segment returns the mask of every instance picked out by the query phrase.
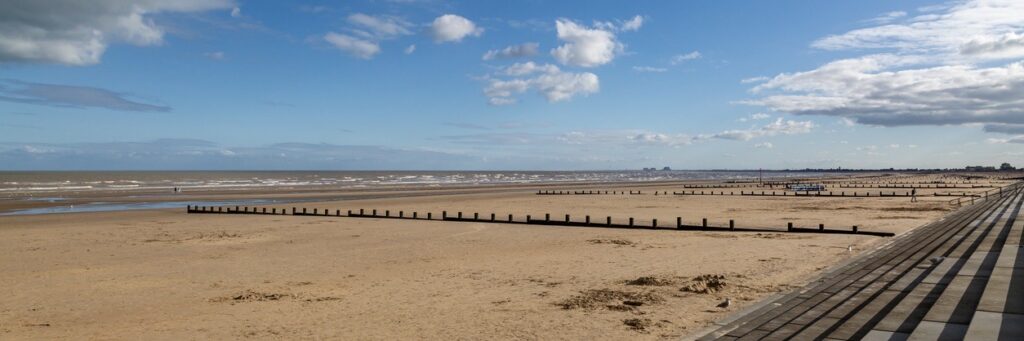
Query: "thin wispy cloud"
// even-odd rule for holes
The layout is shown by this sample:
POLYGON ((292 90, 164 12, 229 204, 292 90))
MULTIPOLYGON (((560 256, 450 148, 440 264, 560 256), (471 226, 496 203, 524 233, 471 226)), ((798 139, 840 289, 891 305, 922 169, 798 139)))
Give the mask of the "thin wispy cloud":
POLYGON ((98 108, 122 111, 149 112, 166 112, 172 109, 167 106, 145 103, 139 100, 131 99, 130 95, 96 87, 26 82, 14 80, 0 81, 0 101, 28 104, 73 108, 98 108))

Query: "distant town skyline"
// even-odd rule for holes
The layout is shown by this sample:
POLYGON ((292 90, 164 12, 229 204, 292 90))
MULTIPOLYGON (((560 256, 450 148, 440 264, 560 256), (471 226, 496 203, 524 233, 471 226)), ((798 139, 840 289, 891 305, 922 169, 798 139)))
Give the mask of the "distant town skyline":
POLYGON ((1011 0, 965 1, 808 1, 650 2, 377 0, 355 1, 131 0, 55 1, 12 0, 0 5, 0 170, 154 169, 519 170, 580 170, 655 169, 954 168, 1024 164, 1024 2, 1011 0))

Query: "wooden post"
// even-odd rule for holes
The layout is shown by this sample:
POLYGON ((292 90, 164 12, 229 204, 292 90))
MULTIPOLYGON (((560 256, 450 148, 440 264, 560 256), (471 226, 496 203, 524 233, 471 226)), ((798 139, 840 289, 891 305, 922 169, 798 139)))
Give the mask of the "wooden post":
POLYGON ((676 225, 677 229, 681 229, 682 227, 682 221, 681 217, 677 217, 677 223, 676 225))
POLYGON ((490 217, 490 221, 492 221, 492 222, 496 220, 496 216, 495 213, 491 213, 490 217))
POLYGON ((372 211, 372 216, 376 217, 377 215, 377 211, 378 210, 374 209, 372 211))
POLYGON ((570 216, 571 215, 567 214, 565 216, 565 221, 566 223, 570 222, 570 216))
POLYGON ((657 228, 657 219, 653 219, 652 222, 652 228, 657 228))
POLYGON ((611 225, 612 218, 609 216, 607 217, 606 218, 606 225, 611 225))
POLYGON ((474 214, 474 218, 472 219, 477 220, 479 219, 479 215, 476 211, 474 214))
POLYGON ((707 224, 707 218, 702 218, 702 228, 706 229, 708 225, 707 224))
POLYGON ((390 210, 385 210, 385 217, 390 217, 390 210))
POLYGON ((512 222, 513 220, 513 216, 514 215, 510 214, 508 216, 508 222, 512 222))
POLYGON ((734 220, 730 219, 729 222, 729 226, 730 230, 734 230, 735 228, 734 220))
POLYGON ((824 231, 824 224, 819 224, 819 231, 824 231))
POLYGON ((432 220, 432 212, 427 212, 427 220, 432 220))
POLYGON ((634 224, 634 219, 635 218, 631 217, 629 219, 629 225, 631 228, 634 224))
POLYGON ((460 211, 458 212, 457 213, 457 217, 458 219, 462 219, 462 212, 460 211))
POLYGON ((550 221, 550 214, 546 213, 545 216, 545 221, 550 221))
POLYGON ((788 232, 792 232, 793 230, 793 224, 792 222, 788 222, 787 226, 787 230, 788 232))
POLYGON ((447 217, 447 213, 446 211, 442 211, 442 220, 446 219, 447 217))
POLYGON ((855 233, 859 232, 858 231, 858 227, 857 225, 853 225, 852 230, 855 233))
POLYGON ((587 215, 585 217, 585 222, 586 224, 590 224, 590 217, 591 216, 587 215))

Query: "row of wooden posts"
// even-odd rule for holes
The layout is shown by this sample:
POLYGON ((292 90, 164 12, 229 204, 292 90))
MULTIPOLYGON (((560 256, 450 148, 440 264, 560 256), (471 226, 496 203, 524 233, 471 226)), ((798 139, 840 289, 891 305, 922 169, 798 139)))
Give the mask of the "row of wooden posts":
MULTIPOLYGON (((911 197, 911 192, 898 193, 896 192, 887 192, 879 191, 877 195, 873 195, 872 192, 853 192, 849 194, 844 191, 838 192, 829 191, 825 192, 820 191, 792 192, 784 191, 780 192, 772 191, 742 191, 738 194, 733 191, 703 191, 690 190, 692 191, 672 192, 673 195, 730 195, 753 196, 795 196, 818 197, 911 197)), ((594 190, 572 191, 558 191, 542 190, 535 193, 538 195, 575 195, 624 194, 637 195, 642 194, 641 191, 608 191, 594 190)), ((932 193, 931 196, 955 196, 960 197, 981 196, 977 194, 959 193, 932 193)), ((652 195, 668 195, 669 191, 654 191, 652 195)))
MULTIPOLYGON (((635 228, 667 230, 714 231, 754 232, 830 233, 835 234, 857 234, 888 237, 893 233, 860 231, 855 224, 850 230, 826 229, 824 224, 819 224, 817 228, 794 227, 792 222, 788 223, 785 231, 776 229, 764 228, 736 227, 735 221, 730 218, 728 226, 709 226, 707 218, 702 218, 700 225, 685 225, 682 217, 677 217, 674 226, 659 225, 658 219, 652 219, 650 225, 639 225, 632 216, 628 218, 628 223, 615 222, 611 216, 606 216, 604 221, 593 221, 589 215, 585 216, 583 221, 573 221, 567 213, 562 220, 552 220, 550 214, 545 214, 543 219, 536 219, 531 215, 526 215, 524 220, 516 220, 513 214, 508 214, 506 219, 501 219, 494 213, 483 217, 478 213, 473 213, 471 217, 460 212, 453 216, 449 216, 447 211, 442 211, 440 220, 447 221, 489 223, 522 224, 564 226, 619 228, 635 228)), ((363 209, 342 211, 316 208, 311 209, 292 207, 290 213, 294 216, 309 216, 367 218, 435 220, 432 211, 422 215, 415 211, 408 215, 402 210, 397 211, 397 215, 393 215, 391 210, 363 209)), ((189 205, 186 213, 209 214, 249 214, 272 215, 289 215, 286 209, 259 207, 228 207, 194 206, 189 205)))

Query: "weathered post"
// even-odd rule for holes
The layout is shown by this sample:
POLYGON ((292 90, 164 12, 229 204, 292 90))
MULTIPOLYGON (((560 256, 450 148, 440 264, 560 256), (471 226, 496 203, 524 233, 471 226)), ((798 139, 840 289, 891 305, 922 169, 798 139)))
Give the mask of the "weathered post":
POLYGON ((496 216, 495 213, 491 213, 490 217, 490 221, 492 221, 492 222, 496 220, 496 216))
POLYGON ((446 211, 442 211, 442 220, 448 219, 447 218, 447 213, 446 211))
POLYGON ((631 217, 629 219, 629 225, 631 228, 634 224, 634 219, 635 218, 631 217))
POLYGON ((565 222, 568 223, 570 222, 570 216, 571 215, 567 214, 565 216, 565 222))
POLYGON ((514 215, 510 214, 508 216, 508 222, 512 222, 513 220, 513 216, 514 215))
POLYGON ((372 216, 376 217, 377 215, 377 211, 378 210, 374 209, 372 211, 372 216))
POLYGON ((385 217, 390 217, 390 210, 385 210, 385 217))
POLYGON ((606 218, 606 225, 611 225, 612 218, 609 216, 607 217, 606 218))
POLYGON ((819 231, 824 231, 824 224, 819 224, 819 231))
POLYGON ((681 229, 682 227, 682 221, 681 217, 677 217, 676 226, 677 229, 681 229))
POLYGON ((547 221, 545 222, 550 221, 550 215, 551 214, 547 213, 545 215, 545 221, 547 221))
POLYGON ((853 225, 852 230, 855 233, 859 232, 858 231, 858 227, 857 225, 853 225))
POLYGON ((479 219, 479 215, 478 212, 475 212, 473 218, 474 220, 478 220, 479 219))
POLYGON ((735 228, 734 220, 730 219, 729 222, 729 226, 730 230, 734 230, 735 228))
POLYGON ((427 212, 427 220, 432 220, 432 212, 427 212))
POLYGON ((463 216, 461 211, 460 211, 458 212, 457 213, 457 217, 458 219, 462 219, 463 216))
POLYGON ((653 219, 652 222, 652 228, 657 228, 657 219, 653 219))
POLYGON ((708 224, 707 223, 707 218, 702 218, 702 228, 707 229, 708 224))
POLYGON ((788 232, 792 232, 793 230, 793 224, 792 222, 788 222, 787 226, 787 230, 788 232))
POLYGON ((590 217, 591 216, 587 215, 585 217, 585 223, 589 225, 590 223, 590 217))

